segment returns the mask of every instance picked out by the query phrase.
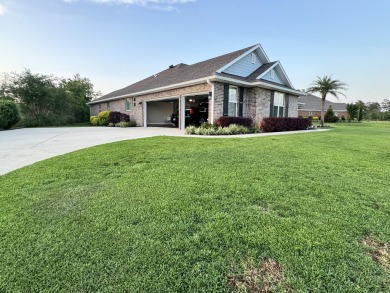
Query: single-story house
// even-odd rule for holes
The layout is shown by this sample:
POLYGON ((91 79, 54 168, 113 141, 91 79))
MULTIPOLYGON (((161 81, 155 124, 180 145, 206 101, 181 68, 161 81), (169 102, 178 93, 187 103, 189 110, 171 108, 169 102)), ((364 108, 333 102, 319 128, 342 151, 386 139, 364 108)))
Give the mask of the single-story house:
POLYGON ((186 117, 195 111, 208 122, 213 123, 221 116, 234 116, 251 117, 257 124, 265 117, 298 117, 298 97, 303 93, 293 87, 279 60, 271 62, 259 43, 256 45, 191 65, 183 64, 171 65, 167 69, 128 86, 105 95, 89 102, 91 115, 96 115, 101 111, 107 110, 118 111, 129 114, 131 119, 136 121, 139 126, 172 126, 172 115, 176 115, 178 121, 177 126, 183 130, 188 124, 186 117))
MULTIPOLYGON (((298 101, 298 115, 303 117, 307 117, 312 116, 321 117, 322 99, 319 97, 306 93, 303 90, 303 94, 299 96, 298 101)), ((325 114, 329 107, 332 107, 335 115, 340 118, 343 116, 346 118, 350 117, 346 108, 346 103, 336 103, 326 100, 325 105, 325 114)))

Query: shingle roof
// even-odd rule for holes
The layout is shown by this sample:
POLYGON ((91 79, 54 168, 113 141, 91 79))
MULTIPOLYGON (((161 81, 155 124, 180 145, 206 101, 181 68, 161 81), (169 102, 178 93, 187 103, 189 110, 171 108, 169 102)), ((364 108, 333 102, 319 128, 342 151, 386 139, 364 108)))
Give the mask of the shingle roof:
MULTIPOLYGON (((298 101, 298 102, 304 104, 298 109, 301 110, 321 111, 322 105, 322 99, 319 97, 309 94, 305 95, 307 96, 299 96, 298 101)), ((334 103, 326 100, 325 105, 325 110, 329 108, 330 105, 334 111, 346 111, 346 104, 344 103, 334 103)))
POLYGON ((255 46, 255 45, 204 61, 190 65, 181 63, 133 84, 124 88, 105 95, 92 101, 92 103, 107 99, 125 95, 130 95, 134 93, 150 90, 179 83, 185 82, 211 76, 219 69, 243 54, 255 46))

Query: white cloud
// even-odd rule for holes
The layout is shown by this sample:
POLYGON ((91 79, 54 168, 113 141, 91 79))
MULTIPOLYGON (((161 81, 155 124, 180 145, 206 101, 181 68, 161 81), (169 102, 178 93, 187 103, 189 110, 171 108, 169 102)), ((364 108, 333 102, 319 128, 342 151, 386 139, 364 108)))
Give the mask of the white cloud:
POLYGON ((6 10, 4 6, 1 4, 0 5, 0 16, 5 14, 6 10))
POLYGON ((195 2, 198 0, 63 0, 64 2, 71 3, 79 1, 84 1, 96 3, 101 4, 127 5, 136 5, 153 9, 171 12, 169 11, 174 11, 178 12, 179 10, 175 5, 191 3, 191 2, 195 2))

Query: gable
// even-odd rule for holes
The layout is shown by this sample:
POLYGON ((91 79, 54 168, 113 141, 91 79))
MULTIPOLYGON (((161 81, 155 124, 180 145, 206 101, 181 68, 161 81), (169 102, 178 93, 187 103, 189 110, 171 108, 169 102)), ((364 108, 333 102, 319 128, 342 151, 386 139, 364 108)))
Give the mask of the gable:
POLYGON ((230 66, 221 72, 244 77, 246 77, 259 68, 262 64, 258 55, 255 51, 248 54, 230 66))
POLYGON ((284 84, 282 80, 279 75, 275 69, 272 69, 266 73, 262 78, 263 79, 268 81, 275 82, 280 84, 284 84), (274 73, 271 73, 272 72, 274 73))

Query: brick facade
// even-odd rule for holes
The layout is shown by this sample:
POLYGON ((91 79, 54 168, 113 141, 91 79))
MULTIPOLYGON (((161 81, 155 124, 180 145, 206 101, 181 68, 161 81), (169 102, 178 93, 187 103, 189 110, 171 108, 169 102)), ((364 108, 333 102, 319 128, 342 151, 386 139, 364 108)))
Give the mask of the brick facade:
MULTIPOLYGON (((298 109, 298 115, 302 117, 310 117, 308 116, 317 117, 321 117, 321 111, 314 111, 302 110, 298 109)), ((340 118, 341 119, 343 115, 347 120, 349 117, 349 115, 347 111, 334 111, 336 116, 340 118)), ((325 113, 326 115, 326 111, 325 109, 325 113)))
MULTIPOLYGON (((202 93, 207 93, 212 91, 212 86, 206 83, 190 86, 135 97, 135 106, 132 104, 130 112, 125 110, 126 98, 91 105, 91 115, 94 116, 98 114, 100 110, 103 111, 107 110, 108 105, 111 111, 117 111, 129 114, 131 119, 136 121, 138 126, 144 126, 143 107, 142 101, 152 101, 157 99, 172 98, 179 98, 182 96, 189 96, 202 93)), ((243 116, 252 118, 256 125, 259 125, 262 119, 270 116, 270 102, 272 91, 270 90, 257 87, 253 87, 251 88, 244 88, 243 105, 243 116)), ((213 124, 219 117, 223 116, 224 86, 224 83, 218 82, 214 82, 214 106, 212 110, 212 104, 211 97, 209 97, 209 120, 211 123, 212 116, 214 120, 213 124)), ((288 116, 291 117, 298 117, 298 96, 289 95, 288 116)), ((179 100, 179 109, 181 109, 179 100)))
MULTIPOLYGON (((197 94, 202 93, 207 93, 211 91, 211 85, 205 83, 203 84, 195 85, 159 92, 135 97, 136 101, 135 107, 132 106, 130 111, 125 111, 125 106, 126 100, 125 98, 109 102, 110 110, 122 112, 130 115, 131 120, 135 120, 138 126, 144 126, 144 121, 142 103, 144 101, 152 101, 157 99, 172 98, 180 98, 180 96, 188 96, 197 94)), ((98 114, 101 107, 101 111, 107 110, 107 102, 102 102, 100 103, 91 105, 91 115, 93 116, 98 114)), ((180 110, 180 104, 179 107, 180 110)))

